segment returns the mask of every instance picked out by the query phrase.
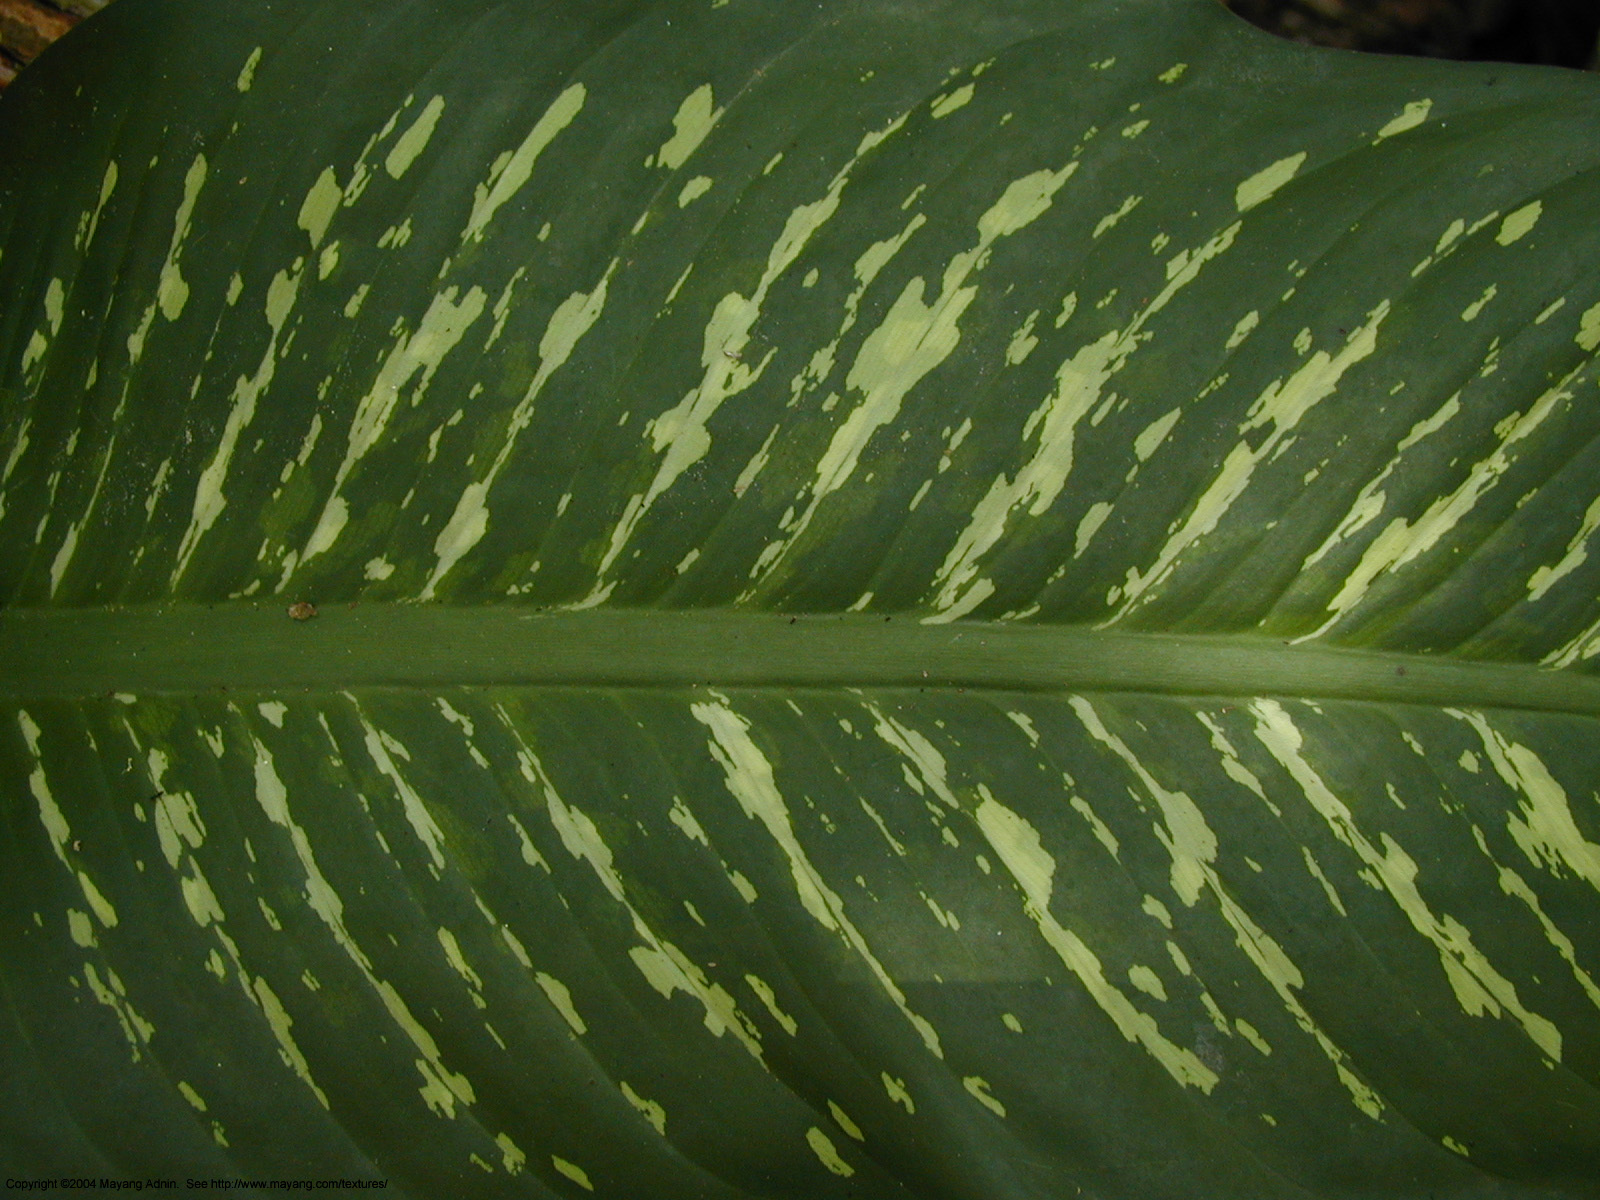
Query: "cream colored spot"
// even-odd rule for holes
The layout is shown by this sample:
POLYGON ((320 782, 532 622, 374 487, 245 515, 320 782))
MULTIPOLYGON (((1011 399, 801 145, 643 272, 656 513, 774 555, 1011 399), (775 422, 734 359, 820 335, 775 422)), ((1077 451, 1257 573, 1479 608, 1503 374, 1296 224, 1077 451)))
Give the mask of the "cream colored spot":
POLYGON ((86 214, 80 222, 79 232, 75 245, 80 251, 92 244, 103 211, 115 188, 119 174, 117 162, 109 161, 103 177, 98 201, 92 212, 86 214))
POLYGON ((396 141, 386 157, 385 170, 394 179, 400 179, 426 147, 433 134, 446 103, 442 96, 434 95, 412 125, 396 141))
POLYGON ((981 1077, 976 1075, 964 1077, 962 1081, 964 1089, 993 1113, 1002 1118, 1006 1116, 1006 1110, 1003 1104, 991 1094, 988 1082, 981 1077))
POLYGON ((780 1008, 774 991, 769 984, 753 974, 747 973, 743 978, 773 1018, 788 1035, 793 1036, 797 1033, 797 1023, 794 1018, 780 1008))
POLYGON ((1382 835, 1382 852, 1356 827, 1351 810, 1333 794, 1302 754, 1303 737, 1285 709, 1273 700, 1255 700, 1250 707, 1257 719, 1256 736, 1299 785, 1309 803, 1325 819, 1333 833, 1359 856, 1374 879, 1386 890, 1417 932, 1435 947, 1444 973, 1463 1011, 1472 1016, 1509 1012, 1528 1036, 1552 1061, 1560 1062, 1562 1037, 1552 1022, 1522 1006, 1514 985, 1500 974, 1474 944, 1470 932, 1452 917, 1435 915, 1416 884, 1419 866, 1388 834, 1382 835))
POLYGON ((890 1098, 904 1107, 908 1114, 915 1114, 915 1105, 902 1079, 892 1077, 886 1072, 881 1072, 881 1079, 890 1098))
POLYGON ((988 263, 994 242, 1026 227, 1051 207, 1055 195, 1078 167, 1073 161, 1058 171, 1041 170, 1011 182, 998 200, 979 218, 977 244, 948 260, 937 296, 925 303, 926 280, 920 276, 909 280, 879 326, 865 339, 846 378, 846 386, 862 398, 840 425, 818 463, 807 507, 775 554, 764 556, 757 569, 766 570, 805 532, 823 499, 845 485, 856 471, 861 454, 878 431, 898 418, 907 395, 952 353, 960 339, 959 320, 978 292, 977 285, 967 281, 988 263))
POLYGON ((1165 987, 1160 978, 1152 968, 1142 965, 1135 965, 1128 971, 1129 981, 1139 990, 1164 1003, 1168 999, 1165 987))
POLYGON ((1497 293, 1497 285, 1490 283, 1479 297, 1467 306, 1461 313, 1461 321, 1470 322, 1476 319, 1497 293))
POLYGON ((253 986, 253 995, 266 1018, 273 1034, 279 1045, 280 1057, 313 1093, 325 1109, 330 1107, 326 1094, 315 1082, 310 1072, 308 1063, 291 1034, 293 1020, 264 978, 256 977, 253 986))
POLYGON ((587 1032, 587 1026, 577 1012, 572 1002, 569 989, 559 980, 544 972, 537 972, 534 977, 549 1000, 575 1034, 581 1035, 587 1032))
POLYGON ((1561 381, 1543 393, 1524 412, 1512 414, 1494 428, 1499 444, 1485 457, 1474 463, 1454 491, 1437 496, 1413 522, 1396 516, 1365 549, 1361 559, 1328 603, 1329 616, 1318 629, 1298 640, 1319 636, 1333 627, 1362 601, 1374 579, 1404 566, 1435 548, 1476 506, 1479 500, 1494 488, 1516 459, 1517 444, 1531 437, 1563 402, 1572 400, 1571 384, 1584 368, 1580 365, 1561 381))
POLYGON ((338 184, 333 169, 328 167, 319 176, 303 200, 297 219, 298 227, 307 234, 312 249, 316 249, 322 242, 333 216, 338 209, 343 198, 343 192, 338 184))
POLYGON ((1600 347, 1600 304, 1596 304, 1581 315, 1579 329, 1574 340, 1586 351, 1593 351, 1600 347))
POLYGON ((1240 318, 1225 344, 1225 349, 1232 350, 1238 347, 1249 335, 1259 323, 1260 315, 1258 311, 1252 310, 1240 318))
POLYGON ((254 76, 261 59, 263 51, 263 47, 257 46, 250 54, 243 65, 235 82, 236 89, 241 93, 246 93, 252 88, 254 76))
POLYGON ((1265 1056, 1271 1054, 1271 1046, 1251 1024, 1240 1017, 1235 1022, 1235 1026, 1239 1033, 1260 1053, 1265 1056))
POLYGON ((1399 114, 1386 123, 1378 132, 1374 140, 1374 144, 1417 127, 1428 118, 1433 103, 1431 99, 1423 99, 1407 103, 1399 114))
POLYGON ((658 1135, 664 1136, 666 1117, 664 1107, 657 1102, 643 1098, 624 1080, 620 1085, 620 1089, 627 1100, 645 1119, 656 1131, 658 1135))
POLYGON ((1006 352, 1006 360, 1009 365, 1018 365, 1024 362, 1038 344, 1039 339, 1033 335, 1033 327, 1041 312, 1037 309, 1030 312, 1022 326, 1015 331, 1006 352))
POLYGON ((723 113, 723 109, 714 107, 712 86, 708 83, 701 86, 684 99, 673 119, 675 132, 661 147, 654 156, 654 164, 669 170, 677 170, 698 147, 723 113))
POLYGON ((1332 354, 1322 349, 1313 353, 1293 375, 1271 382, 1252 405, 1240 430, 1241 435, 1269 425, 1271 430, 1255 445, 1242 439, 1223 458, 1215 477, 1193 506, 1183 524, 1171 534, 1152 565, 1144 571, 1129 567, 1121 593, 1122 605, 1107 624, 1123 618, 1155 584, 1171 575, 1181 554, 1215 528, 1249 484, 1258 465, 1270 457, 1311 409, 1335 393, 1345 373, 1372 355, 1377 346, 1377 331, 1391 310, 1387 299, 1369 313, 1367 321, 1349 335, 1344 345, 1332 354))
MULTIPOLYGON (((452 1116, 457 1102, 470 1105, 476 1097, 468 1079, 445 1068, 433 1038, 415 1018, 392 985, 376 977, 371 961, 343 924, 343 901, 322 873, 304 830, 294 823, 289 808, 287 790, 277 774, 271 755, 259 741, 254 741, 256 800, 270 821, 284 829, 306 876, 306 900, 381 1000, 391 1018, 421 1054, 413 1061, 424 1082, 418 1091, 428 1106, 440 1115, 452 1116)), ((257 994, 265 1010, 271 993, 264 980, 257 980, 257 994)), ((284 1015, 280 1043, 287 1054, 293 1042, 285 1042, 288 1025, 284 1015)), ((301 1072, 307 1084, 315 1089, 308 1071, 301 1072)), ((327 1100, 318 1089, 319 1098, 326 1108, 327 1100)))
POLYGON ((574 83, 563 91, 540 118, 516 151, 501 156, 494 164, 487 180, 476 188, 472 212, 462 235, 462 241, 482 239, 485 229, 498 211, 530 178, 537 159, 560 132, 568 127, 583 107, 587 93, 583 83, 574 83))
POLYGON ((1112 512, 1115 506, 1109 501, 1101 501, 1093 504, 1086 510, 1076 529, 1074 539, 1074 557, 1081 556, 1112 512))
POLYGON ((348 505, 339 493, 353 469, 381 439, 405 389, 420 372, 421 377, 412 394, 413 403, 425 393, 439 366, 485 309, 486 293, 474 286, 458 301, 459 288, 452 287, 434 296, 415 333, 408 336, 402 331, 390 349, 369 391, 359 403, 350 427, 345 455, 336 471, 327 502, 302 555, 304 561, 332 547, 348 522, 348 505))
POLYGON ((571 1162, 558 1156, 552 1155, 552 1164, 556 1171, 587 1191, 595 1191, 587 1174, 582 1168, 571 1162))
POLYGON ((1590 504, 1568 544, 1564 556, 1553 565, 1539 567, 1526 582, 1530 601, 1538 601, 1559 581, 1583 564, 1588 559, 1588 543, 1593 534, 1600 528, 1600 497, 1590 504))
POLYGON ((523 742, 517 724, 502 707, 495 708, 504 726, 518 746, 517 757, 522 776, 543 794, 547 812, 565 848, 573 857, 586 861, 603 887, 625 909, 642 944, 631 949, 628 956, 653 989, 668 1000, 677 991, 683 991, 699 1001, 705 1011, 704 1026, 715 1037, 731 1031, 751 1056, 762 1062, 758 1030, 738 1009, 731 995, 719 985, 711 983, 700 968, 676 946, 657 935, 629 901, 612 854, 590 817, 561 799, 533 753, 523 742))
POLYGON ((142 1061, 142 1046, 148 1043, 155 1030, 153 1025, 139 1014, 127 999, 125 986, 114 971, 108 971, 106 980, 101 979, 94 962, 84 964, 84 978, 96 1000, 112 1010, 130 1046, 132 1062, 142 1061))
POLYGON ((1459 393, 1453 395, 1430 416, 1416 423, 1405 437, 1397 444, 1394 455, 1380 473, 1365 484, 1345 516, 1319 547, 1304 561, 1305 568, 1314 565, 1339 544, 1361 530, 1382 513, 1386 500, 1386 493, 1380 490, 1385 482, 1400 465, 1405 451, 1440 429, 1461 412, 1459 393))
POLYGON ((700 175, 692 178, 684 185, 677 199, 679 209, 686 207, 695 200, 702 196, 712 188, 714 182, 709 176, 700 175))
POLYGON ((1163 416, 1155 420, 1137 435, 1134 444, 1135 455, 1140 462, 1147 461, 1167 437, 1182 415, 1182 409, 1174 408, 1163 416))
POLYGON ((1055 328, 1059 329, 1063 327, 1075 312, 1077 305, 1077 296, 1075 292, 1069 292, 1063 299, 1061 309, 1054 321, 1055 328))
POLYGON ((759 820, 788 859, 792 876, 802 907, 825 928, 838 934, 860 957, 933 1054, 943 1057, 939 1037, 931 1025, 911 1009, 903 992, 875 956, 845 912, 841 898, 829 888, 795 836, 787 804, 777 788, 770 764, 750 736, 750 723, 727 707, 720 697, 716 703, 691 704, 691 713, 711 731, 710 754, 724 769, 726 786, 748 818, 759 820))
POLYGON ((865 1141, 863 1132, 859 1127, 842 1109, 837 1103, 830 1099, 827 1104, 830 1114, 838 1126, 850 1137, 859 1142, 865 1141))
MULTIPOLYGON (((463 489, 452 514, 434 540, 434 553, 438 559, 419 597, 424 600, 432 599, 436 587, 462 557, 471 551, 488 531, 487 495, 510 457, 519 436, 531 420, 534 404, 551 376, 566 363, 578 344, 594 325, 605 306, 609 280, 618 263, 614 258, 591 293, 575 292, 555 307, 538 346, 540 364, 524 395, 512 411, 501 444, 486 474, 463 489)), ((482 307, 483 293, 475 288, 468 298, 477 297, 477 306, 471 315, 474 320, 482 307)))
POLYGON ((1093 230, 1092 239, 1097 239, 1115 226, 1141 203, 1143 196, 1129 195, 1124 200, 1119 208, 1102 217, 1093 230))
POLYGON ((1169 930, 1173 928, 1173 920, 1169 910, 1160 900, 1147 894, 1144 898, 1141 910, 1158 921, 1169 930))
POLYGON ((70 938, 75 944, 82 948, 92 948, 98 945, 96 936, 88 914, 75 909, 69 909, 67 913, 70 938))
POLYGON ((1164 1038, 1154 1018, 1137 1010, 1127 997, 1106 979, 1100 961, 1078 936, 1062 926, 1049 911, 1056 861, 1043 847, 1037 832, 1028 821, 995 800, 984 785, 978 785, 983 799, 976 813, 977 824, 1022 891, 1026 901, 1025 909, 1045 939, 1128 1041, 1140 1043, 1179 1084, 1197 1087, 1209 1095, 1219 1077, 1192 1052, 1164 1038))
POLYGON ((270 386, 277 368, 279 339, 295 303, 302 278, 304 259, 297 259, 291 270, 278 272, 268 286, 264 314, 271 333, 254 375, 237 377, 231 395, 231 407, 215 452, 197 481, 190 523, 183 536, 170 582, 174 587, 183 574, 200 540, 216 521, 226 504, 223 488, 240 437, 253 419, 258 399, 270 386))
POLYGON ((930 112, 933 119, 942 119, 969 103, 975 94, 974 84, 968 83, 951 92, 937 97, 931 104, 930 112))
MULTIPOLYGON (((1122 739, 1108 732, 1092 705, 1082 697, 1070 697, 1069 702, 1092 736, 1121 758, 1160 807, 1166 828, 1156 827, 1156 836, 1172 857, 1171 885, 1186 906, 1194 906, 1202 889, 1209 890, 1217 901, 1223 918, 1234 931, 1237 945, 1278 995, 1285 1008, 1303 1030, 1312 1036, 1334 1067, 1356 1106, 1375 1120, 1382 1108, 1376 1094, 1356 1077, 1346 1063, 1345 1056, 1306 1011, 1294 992, 1304 984, 1302 973, 1274 939, 1263 930, 1223 886, 1212 865, 1218 844, 1201 811, 1185 793, 1166 790, 1149 772, 1122 739)), ((1191 969, 1176 944, 1169 941, 1168 950, 1181 973, 1188 975, 1191 969)), ((1226 1029, 1226 1022, 1207 992, 1201 994, 1219 1029, 1226 1029)))
POLYGON ((1566 792, 1535 752, 1499 733, 1482 714, 1452 712, 1478 732, 1491 763, 1503 781, 1521 795, 1517 813, 1508 817, 1508 831, 1530 862, 1558 874, 1568 871, 1600 892, 1600 844, 1587 840, 1579 826, 1566 792))
POLYGON ((1303 151, 1277 161, 1259 171, 1238 185, 1235 194, 1236 211, 1244 213, 1264 202, 1292 179, 1306 159, 1307 153, 1303 151))
POLYGON ((1496 236, 1496 241, 1499 245, 1507 246, 1519 240, 1532 230, 1542 214, 1542 202, 1536 200, 1514 211, 1505 217, 1496 236))
POLYGON ((833 1174, 844 1177, 852 1176, 855 1172, 854 1168, 841 1157, 833 1143, 820 1128, 813 1126, 806 1131, 806 1141, 822 1164, 833 1174))
POLYGON ((502 1153, 502 1166, 507 1173, 514 1176, 520 1174, 526 1165, 526 1155, 507 1134, 502 1132, 496 1137, 495 1141, 502 1153))
POLYGON ((1000 473, 979 501, 935 576, 938 589, 933 601, 934 615, 923 619, 931 623, 955 620, 973 610, 995 590, 992 581, 978 576, 981 559, 1001 540, 1017 509, 1026 504, 1029 516, 1043 516, 1061 494, 1074 467, 1079 425, 1100 407, 1106 385, 1150 335, 1142 327, 1199 274, 1205 264, 1229 248, 1241 225, 1236 222, 1196 251, 1182 251, 1166 263, 1167 284, 1123 330, 1108 332, 1067 359, 1056 370, 1056 386, 1024 424, 1023 439, 1037 437, 1037 448, 1011 479, 1000 473))
POLYGON ((1341 898, 1331 882, 1324 873, 1308 847, 1302 846, 1303 858, 1308 871, 1320 884, 1330 904, 1341 917, 1348 915, 1341 898))
POLYGON ((1095 837, 1115 859, 1119 859, 1120 849, 1118 840, 1111 831, 1095 813, 1086 800, 1080 796, 1075 795, 1070 798, 1070 804, 1084 819, 1090 826, 1095 837))

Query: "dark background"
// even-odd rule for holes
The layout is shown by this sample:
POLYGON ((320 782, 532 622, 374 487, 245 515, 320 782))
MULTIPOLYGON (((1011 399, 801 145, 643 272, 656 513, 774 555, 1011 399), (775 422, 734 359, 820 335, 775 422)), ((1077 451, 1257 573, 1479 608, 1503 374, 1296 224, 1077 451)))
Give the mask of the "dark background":
MULTIPOLYGON (((1219 0, 1245 19, 1275 34, 1298 41, 1347 49, 1448 58, 1524 62, 1590 69, 1599 68, 1600 0, 1219 0)), ((111 0, 0 0, 0 89, 10 82, 21 68, 80 19, 103 7, 111 0)))
POLYGON ((1586 69, 1597 69, 1597 41, 1600 37, 1600 0, 1223 0, 1230 9, 1259 27, 1293 40, 1348 49, 1445 58, 1535 63, 1586 69))

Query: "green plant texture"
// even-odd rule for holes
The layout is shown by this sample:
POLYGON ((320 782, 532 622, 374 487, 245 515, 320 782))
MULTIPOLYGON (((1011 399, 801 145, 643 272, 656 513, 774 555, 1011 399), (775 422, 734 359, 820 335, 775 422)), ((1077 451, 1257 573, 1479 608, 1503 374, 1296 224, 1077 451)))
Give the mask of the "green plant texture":
POLYGON ((118 0, 30 67, 0 104, 0 1156, 8 1177, 385 1180, 393 1196, 980 1200, 1583 1200, 1600 1186, 1600 83, 1571 71, 1379 59, 1276 43, 1207 0, 118 0))

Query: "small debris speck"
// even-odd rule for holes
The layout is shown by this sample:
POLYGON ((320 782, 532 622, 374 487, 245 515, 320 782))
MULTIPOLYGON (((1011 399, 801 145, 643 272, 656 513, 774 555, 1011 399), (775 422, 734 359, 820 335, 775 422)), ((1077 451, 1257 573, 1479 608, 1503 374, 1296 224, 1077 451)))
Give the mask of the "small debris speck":
POLYGON ((287 610, 288 616, 297 621, 305 621, 311 619, 317 615, 316 607, 309 602, 301 601, 289 606, 287 610))

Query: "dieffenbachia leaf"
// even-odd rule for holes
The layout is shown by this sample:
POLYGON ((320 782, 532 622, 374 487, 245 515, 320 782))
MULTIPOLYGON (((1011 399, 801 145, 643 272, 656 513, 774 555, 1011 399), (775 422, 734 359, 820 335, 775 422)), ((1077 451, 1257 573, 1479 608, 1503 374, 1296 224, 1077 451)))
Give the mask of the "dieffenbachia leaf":
POLYGON ((824 1197, 1582 1197, 1600 1181, 1600 375, 1599 88, 1576 73, 1358 58, 1270 42, 1207 0, 821 0, 453 0, 121 0, 49 52, 0 102, 0 1081, 0 1157, 11 1177, 381 1179, 406 1196, 824 1197))

